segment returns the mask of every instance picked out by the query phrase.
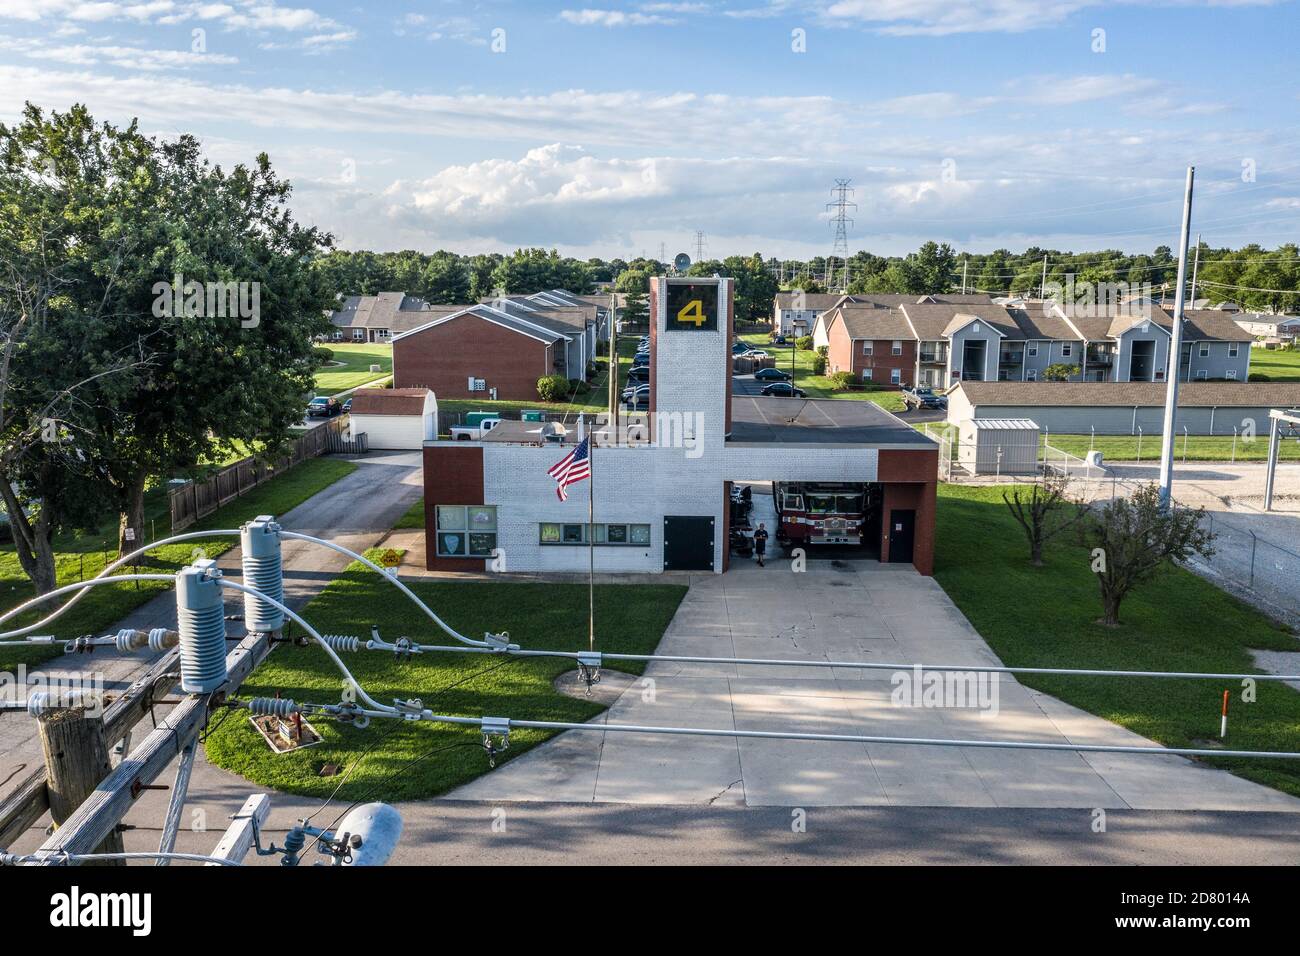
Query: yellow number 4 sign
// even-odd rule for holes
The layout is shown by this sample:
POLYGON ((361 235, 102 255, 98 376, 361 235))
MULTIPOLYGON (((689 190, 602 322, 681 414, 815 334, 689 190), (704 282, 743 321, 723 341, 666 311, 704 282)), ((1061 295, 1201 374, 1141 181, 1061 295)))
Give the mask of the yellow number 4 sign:
POLYGON ((691 299, 677 314, 677 323, 692 323, 699 329, 707 320, 703 307, 703 301, 699 299, 691 299))

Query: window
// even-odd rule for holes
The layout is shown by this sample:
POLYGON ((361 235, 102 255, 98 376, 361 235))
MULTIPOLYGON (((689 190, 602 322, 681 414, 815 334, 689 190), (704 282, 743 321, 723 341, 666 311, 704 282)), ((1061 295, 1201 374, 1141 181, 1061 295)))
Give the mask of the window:
POLYGON ((901 340, 893 340, 891 346, 891 355, 898 356, 902 354, 902 344, 901 340))
POLYGON ((335 330, 332 336, 332 340, 336 342, 342 341, 343 337, 343 333, 342 330, 335 330))
POLYGON ((381 342, 386 342, 391 340, 391 330, 384 328, 386 329, 377 329, 375 332, 375 340, 381 342))
POLYGON ((439 505, 436 509, 437 537, 437 555, 445 557, 490 557, 495 549, 497 540, 497 506, 475 505, 439 505))
POLYGON ((352 340, 355 342, 365 342, 367 339, 367 334, 365 329, 354 329, 352 333, 352 340))
POLYGON ((1228 355, 1233 358, 1238 357, 1239 351, 1239 343, 1234 342, 1228 344, 1228 355))
POLYGON ((865 356, 871 356, 873 353, 873 343, 870 341, 863 341, 863 353, 861 353, 865 356))
POLYGON ((1197 369, 1196 372, 1196 378, 1203 380, 1208 379, 1208 370, 1204 369, 1197 369))
POLYGON ((862 381, 869 381, 873 379, 873 375, 874 369, 870 368, 862 369, 861 375, 862 381))
POLYGON ((896 385, 900 384, 901 380, 901 369, 893 368, 890 377, 891 384, 896 385))
POLYGON ((1228 380, 1237 380, 1237 369, 1229 369, 1225 370, 1225 378, 1228 380))
POLYGON ((1061 352, 1062 357, 1070 357, 1072 354, 1072 349, 1073 343, 1062 343, 1061 352))
POLYGON ((486 391, 486 383, 485 379, 473 377, 468 377, 467 390, 472 392, 475 391, 486 391))
POLYGON ((1199 345, 1199 356, 1203 358, 1208 357, 1210 352, 1209 343, 1205 342, 1201 342, 1199 345))
POLYGON ((1031 382, 1037 380, 1037 369, 1028 369, 1026 373, 1026 380, 1031 382))
POLYGON ((1030 356, 1037 356, 1038 352, 1038 343, 1034 341, 1030 341, 1027 345, 1027 354, 1030 356))
POLYGON ((593 535, 592 542, 596 545, 644 547, 650 545, 650 524, 596 524, 591 526, 584 524, 540 523, 539 528, 539 544, 544 545, 588 545, 588 530, 590 526, 593 535))

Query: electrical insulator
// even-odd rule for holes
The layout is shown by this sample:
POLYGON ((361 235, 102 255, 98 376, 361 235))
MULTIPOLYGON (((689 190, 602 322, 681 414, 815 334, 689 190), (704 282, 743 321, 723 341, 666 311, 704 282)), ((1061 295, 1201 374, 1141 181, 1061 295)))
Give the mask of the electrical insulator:
POLYGON ((267 716, 286 717, 300 710, 299 706, 291 699, 258 697, 253 699, 249 702, 248 709, 253 716, 267 716))
POLYGON ((83 690, 75 688, 69 688, 60 692, 40 691, 30 693, 27 699, 27 714, 32 717, 38 717, 55 710, 79 707, 86 703, 86 696, 83 690))
POLYGON ((148 645, 151 651, 162 651, 176 646, 179 636, 178 631, 162 628, 151 629, 148 635, 148 645))
MULTIPOLYGON (((284 598, 281 550, 280 527, 270 515, 261 515, 241 526, 241 540, 243 583, 282 603, 284 598)), ((269 633, 280 630, 284 623, 284 615, 282 611, 256 596, 244 593, 244 621, 247 632, 269 633)))
POLYGON ((226 632, 219 570, 213 561, 205 558, 181 570, 177 576, 176 593, 181 664, 181 686, 186 693, 207 693, 215 690, 226 681, 226 632))
POLYGON ((119 653, 127 653, 145 647, 149 637, 144 631, 133 629, 122 629, 115 635, 114 644, 119 653))
POLYGON ((355 652, 359 650, 360 644, 360 640, 358 637, 345 635, 323 635, 322 639, 325 644, 336 651, 343 652, 355 652))

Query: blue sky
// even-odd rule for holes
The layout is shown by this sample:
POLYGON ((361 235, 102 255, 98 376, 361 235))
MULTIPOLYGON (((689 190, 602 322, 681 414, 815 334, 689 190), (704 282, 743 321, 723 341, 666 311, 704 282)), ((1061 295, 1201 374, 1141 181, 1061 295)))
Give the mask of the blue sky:
POLYGON ((13 121, 26 99, 52 109, 83 101, 102 119, 140 124, 161 137, 194 132, 215 161, 229 164, 265 151, 295 184, 297 213, 352 248, 478 251, 538 244, 578 255, 631 256, 692 249, 695 230, 705 231, 708 255, 760 252, 795 257, 827 253, 833 236, 823 208, 835 178, 852 178, 858 207, 849 246, 885 253, 905 252, 931 237, 973 251, 1030 245, 1139 251, 1175 242, 1185 166, 1199 167, 1194 226, 1214 246, 1300 240, 1300 15, 1294 2, 1051 0, 736 0, 732 2, 474 2, 274 4, 265 0, 0 0, 0 120, 13 121))

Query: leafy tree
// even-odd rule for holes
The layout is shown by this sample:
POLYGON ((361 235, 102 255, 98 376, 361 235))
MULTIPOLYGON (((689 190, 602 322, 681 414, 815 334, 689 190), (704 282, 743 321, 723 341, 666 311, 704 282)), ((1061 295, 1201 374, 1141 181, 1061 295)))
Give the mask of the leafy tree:
POLYGON ((121 513, 119 550, 130 550, 144 538, 143 505, 147 483, 229 451, 238 443, 278 445, 298 421, 317 366, 311 338, 330 329, 324 315, 334 298, 311 261, 328 246, 329 236, 297 225, 287 209, 290 186, 275 175, 265 154, 251 167, 237 165, 228 172, 205 161, 193 136, 160 143, 139 133, 136 127, 96 126, 84 108, 45 117, 33 107, 18 128, 2 135, 16 146, 7 155, 49 163, 53 199, 45 211, 67 225, 66 252, 75 278, 61 290, 75 313, 88 314, 100 307, 100 320, 86 327, 59 326, 50 340, 61 360, 72 366, 131 347, 141 358, 125 373, 95 377, 81 396, 87 406, 78 450, 96 464, 121 513), (213 295, 228 284, 236 295, 213 295))
POLYGON ((1158 487, 1153 483, 1141 486, 1129 497, 1092 505, 1079 525, 1082 541, 1092 552, 1093 569, 1097 576, 1103 607, 1102 624, 1113 628, 1120 624, 1119 612, 1123 601, 1134 588, 1152 579, 1168 561, 1185 561, 1195 553, 1205 557, 1213 556, 1213 534, 1201 528, 1204 509, 1161 508, 1158 487))
POLYGON ((1044 369, 1042 375, 1043 380, 1047 381, 1064 382, 1069 380, 1072 376, 1079 374, 1080 370, 1079 366, 1066 363, 1053 363, 1044 369))
POLYGON ((1082 506, 1071 507, 1068 476, 1048 472, 1040 483, 1034 483, 1027 492, 1022 486, 1016 486, 1009 495, 1005 491, 1002 497, 1012 515, 1024 530, 1029 546, 1031 564, 1036 567, 1043 566, 1042 556, 1045 545, 1052 538, 1076 524, 1086 513, 1082 506))
POLYGON ((418 287, 420 297, 431 303, 444 303, 451 304, 470 302, 470 272, 461 258, 450 253, 440 252, 432 256, 422 270, 418 287))

